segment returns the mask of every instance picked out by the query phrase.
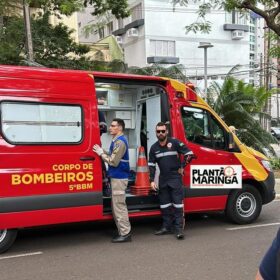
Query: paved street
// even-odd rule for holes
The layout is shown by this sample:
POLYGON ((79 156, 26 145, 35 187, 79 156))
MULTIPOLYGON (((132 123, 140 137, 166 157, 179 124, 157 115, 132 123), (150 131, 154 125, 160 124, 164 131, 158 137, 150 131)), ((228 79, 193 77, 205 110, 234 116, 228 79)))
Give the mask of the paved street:
POLYGON ((280 201, 278 200, 264 207, 261 217, 253 225, 243 226, 234 225, 226 221, 223 215, 217 214, 208 216, 198 215, 191 215, 188 219, 188 225, 186 231, 186 240, 178 241, 171 235, 157 237, 152 234, 154 229, 160 226, 160 218, 133 220, 133 242, 124 244, 111 244, 110 240, 114 227, 113 222, 97 223, 87 223, 47 228, 32 229, 21 231, 16 242, 10 251, 0 256, 1 280, 34 279, 54 279, 58 280, 67 279, 95 280, 102 279, 148 279, 217 279, 254 279, 258 264, 260 260, 275 234, 280 224, 280 201))

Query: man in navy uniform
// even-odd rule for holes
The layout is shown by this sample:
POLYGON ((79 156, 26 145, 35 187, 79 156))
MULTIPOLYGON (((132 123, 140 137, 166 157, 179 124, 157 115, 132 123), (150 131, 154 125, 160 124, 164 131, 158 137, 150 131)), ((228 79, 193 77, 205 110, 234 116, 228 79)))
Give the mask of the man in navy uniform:
POLYGON ((154 181, 155 178, 156 164, 158 165, 160 171, 159 182, 159 192, 160 208, 162 213, 163 223, 162 227, 159 231, 155 232, 156 235, 171 234, 174 226, 176 238, 179 239, 184 239, 184 205, 183 201, 184 197, 184 190, 182 180, 183 171, 186 164, 190 162, 194 155, 192 151, 188 149, 186 145, 177 139, 167 137, 168 131, 166 124, 161 122, 156 125, 156 134, 158 141, 152 145, 149 155, 149 159, 148 166, 149 164, 151 188, 156 191, 158 187, 154 181), (181 162, 180 154, 184 155, 184 160, 181 162))

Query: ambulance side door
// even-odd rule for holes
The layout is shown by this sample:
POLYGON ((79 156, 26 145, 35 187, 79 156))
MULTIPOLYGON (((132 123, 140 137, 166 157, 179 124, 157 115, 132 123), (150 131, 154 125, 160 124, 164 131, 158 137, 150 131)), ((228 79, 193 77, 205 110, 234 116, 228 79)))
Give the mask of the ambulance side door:
MULTIPOLYGON (((181 117, 178 123, 183 133, 182 138, 189 148, 193 151, 197 158, 192 161, 191 165, 209 165, 207 166, 215 165, 217 166, 239 164, 233 152, 229 151, 228 134, 224 127, 210 111, 202 106, 194 107, 189 104, 180 106, 180 111, 181 117)), ((207 197, 208 199, 209 205, 211 205, 211 199, 215 197, 224 196, 221 200, 217 199, 218 203, 213 202, 213 207, 222 208, 225 201, 225 197, 229 191, 228 189, 190 189, 190 164, 185 169, 184 184, 187 188, 187 197, 201 197, 199 198, 207 197)), ((202 210, 204 206, 198 204, 194 206, 199 208, 193 210, 202 210)))

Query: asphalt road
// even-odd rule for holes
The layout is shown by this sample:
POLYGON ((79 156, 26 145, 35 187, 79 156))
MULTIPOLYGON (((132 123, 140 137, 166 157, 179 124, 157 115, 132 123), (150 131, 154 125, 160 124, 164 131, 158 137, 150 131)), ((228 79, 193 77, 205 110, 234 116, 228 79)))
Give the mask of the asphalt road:
POLYGON ((76 279, 85 280, 112 279, 116 280, 151 279, 187 279, 196 280, 213 279, 217 280, 234 279, 254 279, 260 260, 273 239, 280 224, 280 201, 278 200, 264 207, 261 215, 257 222, 248 226, 240 226, 231 224, 220 214, 212 214, 208 216, 198 215, 192 215, 187 217, 186 238, 182 241, 177 241, 173 235, 159 236, 154 236, 153 231, 159 227, 162 221, 158 218, 154 218, 133 220, 133 242, 123 244, 110 244, 111 235, 114 230, 113 222, 89 223, 24 230, 20 231, 17 241, 8 253, 0 255, 0 280, 15 280, 19 279, 38 280, 52 279, 59 280, 67 280, 76 279))

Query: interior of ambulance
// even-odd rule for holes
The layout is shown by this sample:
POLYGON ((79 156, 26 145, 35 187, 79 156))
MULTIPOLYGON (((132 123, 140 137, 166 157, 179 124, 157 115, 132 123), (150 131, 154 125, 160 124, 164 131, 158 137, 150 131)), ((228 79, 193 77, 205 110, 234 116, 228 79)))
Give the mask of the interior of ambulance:
MULTIPOLYGON (((136 176, 138 152, 141 145, 144 149, 147 162, 148 160, 148 152, 153 143, 157 141, 155 131, 155 127, 158 122, 162 121, 169 124, 169 108, 167 95, 163 87, 155 82, 143 81, 124 81, 120 80, 116 81, 96 80, 95 86, 96 88, 96 96, 99 102, 98 109, 104 114, 108 128, 113 118, 120 118, 124 120, 125 124, 125 129, 124 133, 128 140, 129 148, 129 153, 130 173, 128 187, 126 193, 126 200, 129 212, 137 211, 158 209, 159 206, 158 197, 155 193, 149 191, 144 196, 140 193, 136 194, 131 191, 135 182, 136 176)), ((104 212, 111 212, 110 184, 106 182, 106 178, 103 178, 103 196, 104 212)), ((101 143, 103 148, 108 152, 112 137, 108 130, 107 133, 103 133, 101 137, 101 143)), ((148 191, 151 186, 147 186, 148 191)))

